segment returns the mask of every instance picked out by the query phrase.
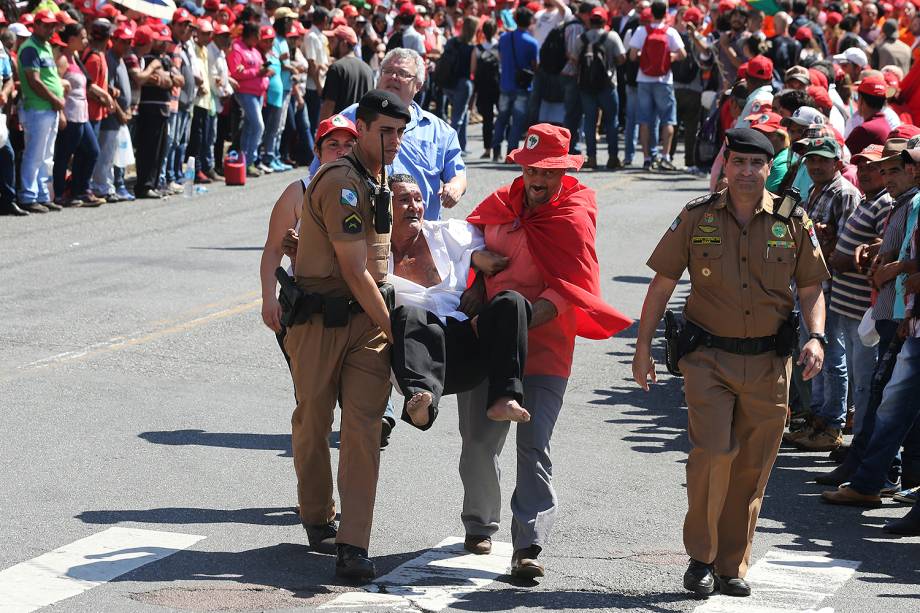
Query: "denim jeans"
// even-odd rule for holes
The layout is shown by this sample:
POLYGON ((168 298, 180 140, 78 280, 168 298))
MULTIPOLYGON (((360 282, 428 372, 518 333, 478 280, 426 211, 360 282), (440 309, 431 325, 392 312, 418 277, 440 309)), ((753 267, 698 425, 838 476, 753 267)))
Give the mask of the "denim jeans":
POLYGON ((99 148, 99 155, 93 173, 90 188, 94 194, 104 197, 114 193, 115 189, 114 180, 114 159, 118 143, 118 130, 104 130, 100 129, 97 133, 99 148))
POLYGON ((660 83, 638 82, 637 87, 639 109, 638 114, 639 123, 651 125, 657 122, 676 126, 676 103, 673 86, 666 83, 660 83))
POLYGON ((468 108, 469 102, 473 92, 473 84, 471 80, 467 79, 459 79, 454 88, 443 90, 449 101, 451 106, 450 126, 457 132, 461 150, 466 151, 467 138, 466 134, 469 116, 468 108))
POLYGON ((507 143, 508 151, 517 148, 525 129, 527 107, 529 94, 527 90, 520 89, 512 92, 502 92, 499 97, 498 108, 498 116, 496 122, 493 143, 493 151, 500 151, 501 144, 507 132, 507 143))
POLYGON ((902 347, 890 379, 884 389, 881 402, 876 413, 873 432, 859 466, 853 474, 850 482, 853 489, 864 494, 877 494, 885 483, 889 467, 920 413, 920 338, 908 338, 902 347))
POLYGON ((59 198, 63 196, 66 186, 66 175, 69 163, 71 167, 70 193, 74 198, 85 194, 89 189, 89 183, 100 151, 94 130, 89 122, 68 122, 64 129, 58 133, 55 145, 53 173, 53 181, 55 197, 59 198))
POLYGON ((166 182, 182 182, 184 177, 184 167, 191 126, 192 108, 184 109, 180 108, 176 114, 175 127, 167 152, 166 182))
POLYGON ((214 168, 214 144, 216 137, 216 124, 217 118, 216 114, 212 114, 205 108, 196 106, 193 111, 189 141, 189 154, 195 157, 195 172, 210 170, 214 168))
POLYGON ((866 411, 870 387, 876 359, 876 348, 862 345, 858 332, 860 321, 829 310, 827 317, 828 344, 823 372, 825 390, 824 401, 815 415, 823 418, 826 425, 833 428, 843 428, 846 421, 848 386, 848 375, 852 383, 855 409, 854 434, 861 428, 866 411))
POLYGON ((264 127, 261 141, 261 145, 259 159, 261 163, 269 166, 278 161, 277 154, 279 147, 281 132, 282 107, 278 107, 270 105, 267 105, 262 108, 263 123, 264 127))
POLYGON ((638 119, 638 98, 637 87, 627 85, 626 89, 627 93, 626 102, 626 119, 624 135, 625 161, 630 163, 635 156, 638 139, 639 124, 638 119))
POLYGON ((18 117, 24 133, 24 148, 22 156, 20 175, 21 188, 19 198, 21 204, 41 203, 50 201, 47 182, 51 174, 56 138, 58 130, 58 112, 51 110, 28 110, 22 109, 18 117))
POLYGON ((0 206, 5 208, 16 201, 15 168, 15 153, 11 144, 8 139, 4 146, 0 146, 0 206))
POLYGON ((288 108, 289 116, 288 120, 292 123, 295 135, 294 142, 294 153, 293 157, 296 162, 301 165, 310 165, 314 158, 314 150, 313 132, 311 128, 308 111, 306 104, 302 107, 298 108, 297 104, 292 102, 288 108))
POLYGON ((240 137, 240 147, 245 157, 245 163, 248 167, 257 161, 257 149, 262 137, 264 127, 261 110, 263 101, 259 95, 237 93, 235 97, 242 111, 242 121, 240 137))
POLYGON ((561 78, 564 90, 564 97, 565 115, 564 122, 565 126, 570 132, 570 141, 569 152, 575 155, 582 128, 583 113, 582 100, 577 85, 575 77, 569 76, 562 76, 561 78))
POLYGON ((315 137, 316 129, 318 128, 319 118, 319 113, 322 101, 316 90, 307 89, 304 94, 304 98, 308 117, 311 128, 311 136, 315 137))
POLYGON ((585 138, 587 155, 592 157, 596 156, 596 128, 599 110, 603 111, 604 124, 603 129, 606 136, 610 161, 618 157, 618 100, 617 91, 612 88, 608 88, 598 93, 580 92, 581 102, 581 107, 584 113, 585 125, 585 138))

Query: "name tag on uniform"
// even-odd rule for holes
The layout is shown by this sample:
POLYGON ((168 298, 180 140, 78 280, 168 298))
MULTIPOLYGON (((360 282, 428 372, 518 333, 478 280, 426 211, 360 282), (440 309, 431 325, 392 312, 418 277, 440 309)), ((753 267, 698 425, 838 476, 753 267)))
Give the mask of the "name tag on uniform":
POLYGON ((767 241, 768 247, 775 248, 787 248, 794 249, 795 245, 794 241, 770 240, 767 241))
POLYGON ((721 244, 721 237, 713 236, 693 236, 692 239, 692 245, 717 245, 721 244))

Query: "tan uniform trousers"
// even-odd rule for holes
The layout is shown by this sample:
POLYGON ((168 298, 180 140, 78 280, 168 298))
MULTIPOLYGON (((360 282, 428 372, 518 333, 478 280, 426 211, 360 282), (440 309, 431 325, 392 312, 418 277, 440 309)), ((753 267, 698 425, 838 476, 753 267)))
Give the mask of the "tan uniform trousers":
POLYGON ((364 312, 352 316, 347 327, 324 328, 321 314, 313 315, 308 323, 292 326, 286 333, 285 348, 290 357, 298 403, 291 420, 294 464, 298 482, 298 497, 302 522, 309 525, 325 524, 336 516, 328 440, 333 422, 333 413, 337 399, 342 407, 338 476, 337 480, 341 504, 341 516, 337 542, 367 549, 369 544, 379 467, 382 416, 391 390, 389 346, 383 333, 364 312))
POLYGON ((733 577, 744 577, 749 566, 752 540, 766 485, 780 445, 785 423, 792 359, 779 357, 773 352, 749 356, 738 355, 711 348, 700 348, 681 359, 680 368, 684 374, 691 449, 686 470, 687 478, 688 510, 684 525, 684 545, 689 556, 704 563, 714 563, 717 574, 733 577))

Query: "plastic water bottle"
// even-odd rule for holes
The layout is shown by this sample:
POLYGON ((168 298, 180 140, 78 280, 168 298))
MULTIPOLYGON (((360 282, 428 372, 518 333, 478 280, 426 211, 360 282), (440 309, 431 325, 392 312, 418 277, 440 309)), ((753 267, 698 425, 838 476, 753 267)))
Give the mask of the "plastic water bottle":
POLYGON ((194 195, 195 163, 195 157, 189 157, 185 167, 184 178, 184 189, 183 196, 186 198, 190 198, 194 195))

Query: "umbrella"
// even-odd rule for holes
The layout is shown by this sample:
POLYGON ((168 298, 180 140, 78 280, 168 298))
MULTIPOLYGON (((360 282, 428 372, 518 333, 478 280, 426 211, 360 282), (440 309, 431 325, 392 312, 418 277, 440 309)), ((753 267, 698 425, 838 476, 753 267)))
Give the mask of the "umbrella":
POLYGON ((177 7, 173 0, 117 0, 117 3, 125 7, 156 18, 170 20, 177 7))

